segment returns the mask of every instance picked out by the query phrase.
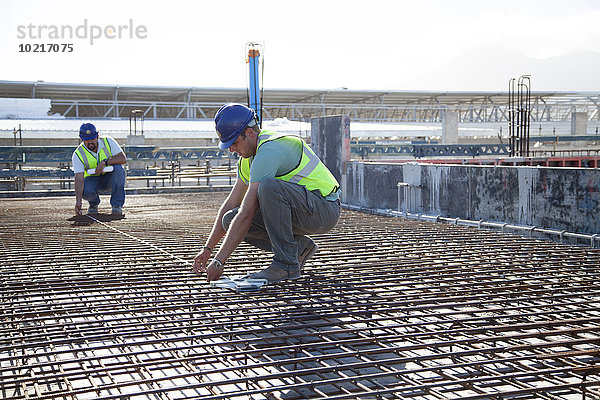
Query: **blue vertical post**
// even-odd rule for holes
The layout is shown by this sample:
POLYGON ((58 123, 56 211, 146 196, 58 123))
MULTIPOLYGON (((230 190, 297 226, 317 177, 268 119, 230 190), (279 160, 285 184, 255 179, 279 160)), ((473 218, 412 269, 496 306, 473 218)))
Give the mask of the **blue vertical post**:
POLYGON ((261 104, 260 81, 259 69, 260 57, 260 51, 251 44, 250 44, 248 52, 249 78, 249 107, 255 110, 258 117, 259 125, 262 126, 262 111, 261 104))

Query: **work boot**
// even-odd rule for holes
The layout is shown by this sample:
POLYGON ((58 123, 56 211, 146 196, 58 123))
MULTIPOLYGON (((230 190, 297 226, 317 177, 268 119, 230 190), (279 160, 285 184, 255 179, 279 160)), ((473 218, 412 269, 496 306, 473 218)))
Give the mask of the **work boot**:
POLYGON ((299 241, 298 250, 298 259, 300 266, 300 271, 302 272, 305 264, 308 259, 312 258, 317 251, 319 247, 311 238, 307 236, 303 236, 299 241))
POLYGON ((248 278, 255 279, 266 279, 270 283, 276 283, 281 281, 290 279, 291 280, 300 278, 300 271, 296 270, 289 273, 286 269, 273 266, 270 266, 265 269, 259 272, 248 275, 248 278))
POLYGON ((88 209, 87 214, 98 214, 98 205, 91 205, 91 203, 88 209))
POLYGON ((116 206, 114 207, 112 207, 112 211, 111 214, 114 215, 123 215, 123 211, 122 207, 116 206))

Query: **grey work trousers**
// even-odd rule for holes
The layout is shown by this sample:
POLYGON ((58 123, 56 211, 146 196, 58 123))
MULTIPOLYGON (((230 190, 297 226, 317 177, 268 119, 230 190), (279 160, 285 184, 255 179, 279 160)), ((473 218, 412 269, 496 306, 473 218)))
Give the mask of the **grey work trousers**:
MULTIPOLYGON (((298 245, 305 235, 327 232, 334 228, 340 218, 340 200, 330 201, 323 198, 318 191, 310 192, 303 186, 274 178, 270 178, 260 182, 258 189, 258 196, 259 208, 244 240, 249 243, 261 249, 274 252, 272 266, 292 271, 299 270, 298 253, 299 249, 298 245)), ((224 214, 222 223, 224 230, 228 229, 239 208, 235 208, 224 214)))

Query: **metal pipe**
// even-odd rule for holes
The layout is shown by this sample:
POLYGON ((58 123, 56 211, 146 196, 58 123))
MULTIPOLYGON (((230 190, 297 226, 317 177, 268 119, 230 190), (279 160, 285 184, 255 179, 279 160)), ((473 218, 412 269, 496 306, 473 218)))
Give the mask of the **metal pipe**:
MULTIPOLYGON (((372 209, 365 207, 347 204, 343 204, 343 207, 355 211, 366 212, 370 214, 392 216, 427 221, 451 223, 451 224, 475 227, 480 228, 499 228, 504 234, 506 229, 526 233, 529 237, 533 237, 533 233, 540 233, 552 236, 557 236, 559 241, 562 242, 564 238, 568 238, 584 240, 588 242, 592 248, 600 247, 600 234, 588 234, 564 231, 534 226, 512 224, 479 220, 472 220, 457 218, 444 217, 440 215, 431 215, 419 213, 402 212, 388 209, 372 209)), ((406 191, 406 186, 399 183, 398 188, 406 191)), ((400 200, 400 193, 398 197, 400 200)))

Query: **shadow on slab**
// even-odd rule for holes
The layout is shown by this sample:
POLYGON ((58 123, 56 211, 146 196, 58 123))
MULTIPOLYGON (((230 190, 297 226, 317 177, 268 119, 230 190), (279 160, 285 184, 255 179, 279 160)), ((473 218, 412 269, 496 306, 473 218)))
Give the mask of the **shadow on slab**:
POLYGON ((120 220, 125 218, 125 215, 119 215, 96 213, 98 214, 90 214, 90 216, 86 215, 76 215, 72 217, 68 218, 68 221, 73 221, 72 226, 87 226, 96 223, 95 219, 101 222, 110 222, 116 220, 120 220), (91 215, 94 219, 90 218, 91 215))

